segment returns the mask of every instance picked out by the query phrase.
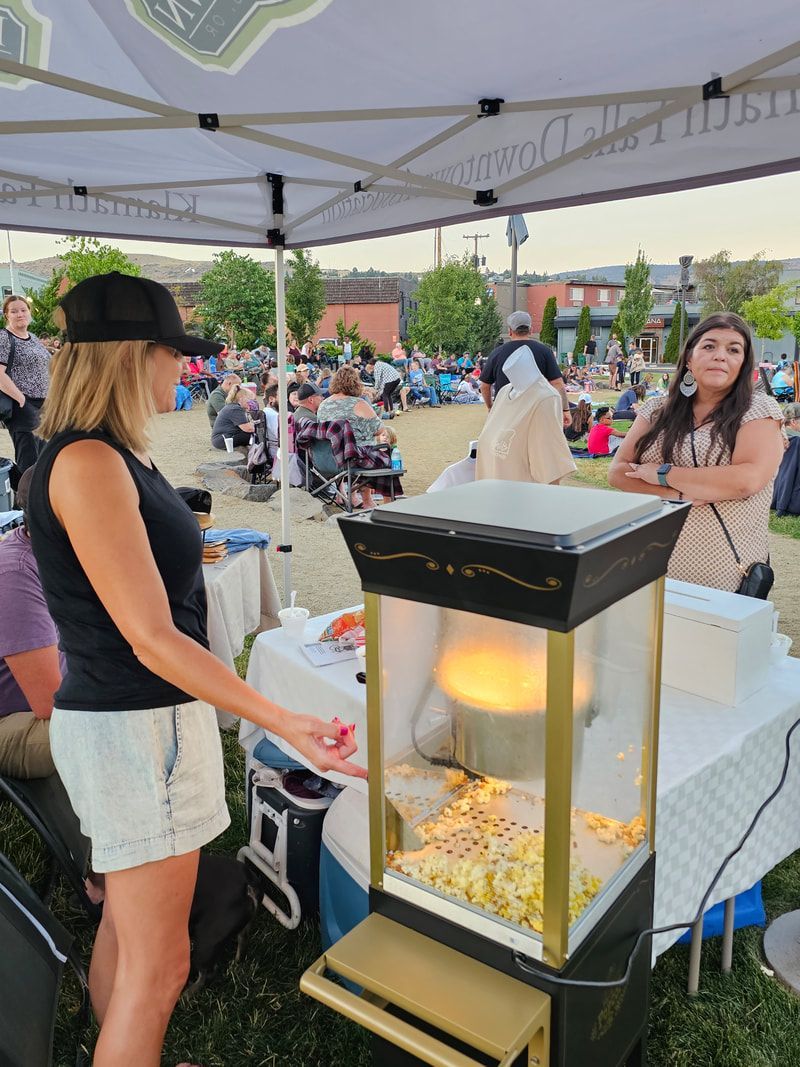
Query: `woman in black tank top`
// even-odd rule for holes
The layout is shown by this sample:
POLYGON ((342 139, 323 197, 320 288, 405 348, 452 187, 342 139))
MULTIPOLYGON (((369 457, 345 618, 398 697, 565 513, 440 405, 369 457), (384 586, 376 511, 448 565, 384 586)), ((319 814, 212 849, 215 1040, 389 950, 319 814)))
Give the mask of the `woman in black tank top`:
POLYGON ((200 532, 191 513, 147 456, 146 425, 151 413, 171 411, 185 354, 211 355, 221 346, 186 335, 171 294, 156 282, 112 273, 81 282, 61 301, 68 341, 53 361, 51 388, 39 431, 47 441, 35 471, 29 499, 29 528, 49 608, 59 629, 68 671, 56 696, 51 728, 54 760, 83 826, 92 839, 94 869, 106 872, 106 902, 92 957, 89 992, 101 1029, 93 1060, 95 1067, 117 1067, 121 1062, 157 1067, 169 1018, 189 972, 188 920, 200 847, 227 825, 219 736, 210 706, 222 706, 283 737, 320 770, 366 775, 346 761, 357 749, 350 730, 314 717, 290 715, 248 686, 208 651, 200 532))

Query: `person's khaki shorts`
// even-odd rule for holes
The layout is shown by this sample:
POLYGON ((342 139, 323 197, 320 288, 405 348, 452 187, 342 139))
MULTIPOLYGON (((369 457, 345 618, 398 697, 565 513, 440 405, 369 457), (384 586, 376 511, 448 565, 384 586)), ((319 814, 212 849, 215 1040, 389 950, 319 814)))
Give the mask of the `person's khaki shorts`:
POLYGON ((12 777, 24 779, 47 777, 54 773, 55 767, 51 753, 49 735, 49 720, 39 719, 30 712, 17 712, 0 718, 0 773, 12 777))

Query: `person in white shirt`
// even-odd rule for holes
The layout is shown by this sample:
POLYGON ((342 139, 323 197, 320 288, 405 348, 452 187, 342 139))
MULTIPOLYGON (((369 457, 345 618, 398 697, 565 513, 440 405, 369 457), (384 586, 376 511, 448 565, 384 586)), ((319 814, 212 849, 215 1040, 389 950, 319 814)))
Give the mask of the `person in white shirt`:
POLYGON ((548 383, 538 366, 530 349, 526 346, 518 349, 505 361, 504 370, 510 383, 499 390, 478 441, 476 479, 496 479, 557 485, 562 478, 574 472, 576 467, 563 432, 560 394, 548 383))

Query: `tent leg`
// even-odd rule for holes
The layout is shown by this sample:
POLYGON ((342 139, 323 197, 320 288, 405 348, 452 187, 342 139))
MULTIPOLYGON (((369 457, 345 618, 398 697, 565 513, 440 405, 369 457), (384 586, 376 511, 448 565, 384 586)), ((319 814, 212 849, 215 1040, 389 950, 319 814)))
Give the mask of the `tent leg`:
POLYGON ((277 357, 278 363, 280 462, 281 502, 281 552, 283 560, 284 580, 284 606, 289 606, 292 586, 291 507, 289 477, 289 451, 286 336, 284 248, 278 246, 275 250, 276 257, 275 268, 277 357))

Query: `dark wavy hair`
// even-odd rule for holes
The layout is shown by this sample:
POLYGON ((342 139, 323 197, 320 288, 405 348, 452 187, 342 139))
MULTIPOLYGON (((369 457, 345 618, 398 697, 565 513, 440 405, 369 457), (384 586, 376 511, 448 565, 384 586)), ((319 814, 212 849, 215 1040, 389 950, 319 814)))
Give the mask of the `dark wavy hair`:
POLYGON ((634 462, 640 462, 645 451, 663 435, 661 446, 663 462, 672 463, 676 448, 691 431, 693 426, 693 397, 685 397, 678 388, 687 369, 687 360, 704 335, 714 329, 733 329, 741 335, 744 345, 744 358, 737 378, 723 399, 710 414, 712 447, 717 446, 717 465, 725 455, 733 452, 740 424, 752 401, 754 358, 752 339, 748 325, 739 315, 732 313, 716 313, 702 320, 690 333, 681 352, 670 387, 667 400, 655 414, 650 429, 638 440, 634 462))

